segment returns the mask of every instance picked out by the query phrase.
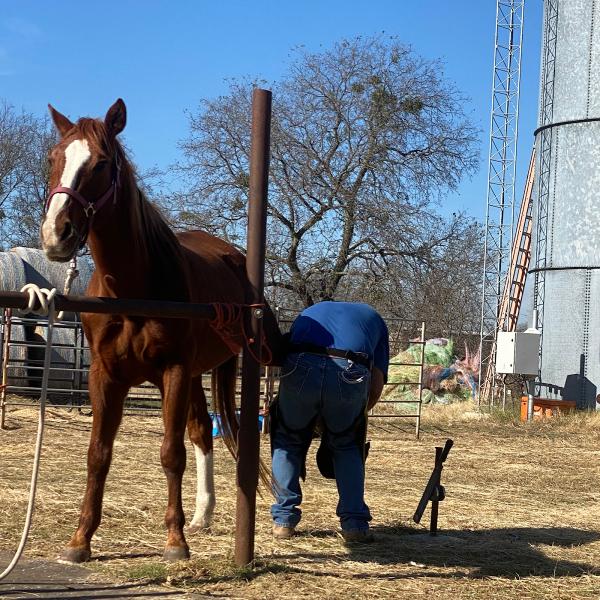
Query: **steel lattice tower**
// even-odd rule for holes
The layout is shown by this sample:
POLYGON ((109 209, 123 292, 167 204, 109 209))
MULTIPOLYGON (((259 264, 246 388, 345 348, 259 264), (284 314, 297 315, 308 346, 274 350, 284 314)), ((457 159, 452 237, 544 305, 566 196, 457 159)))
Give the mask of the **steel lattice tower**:
MULTIPOLYGON (((511 252, 515 206, 515 185, 517 150, 519 96, 523 26, 524 0, 497 0, 496 25, 491 108, 487 198, 480 340, 481 357, 480 378, 480 390, 483 389, 484 377, 495 358, 495 344, 498 330, 505 328, 505 323, 498 323, 499 309, 511 252)), ((490 398, 479 399, 493 403, 493 384, 490 398)))
MULTIPOLYGON (((534 296, 534 307, 537 311, 537 327, 543 332, 546 269, 547 265, 548 231, 548 210, 552 164, 553 127, 540 131, 539 148, 539 188, 537 208, 534 296)), ((543 37, 542 70, 539 115, 539 126, 543 127, 553 123, 555 69, 557 42, 558 12, 558 0, 546 0, 543 37)), ((542 357, 540 353, 540 370, 542 357)))

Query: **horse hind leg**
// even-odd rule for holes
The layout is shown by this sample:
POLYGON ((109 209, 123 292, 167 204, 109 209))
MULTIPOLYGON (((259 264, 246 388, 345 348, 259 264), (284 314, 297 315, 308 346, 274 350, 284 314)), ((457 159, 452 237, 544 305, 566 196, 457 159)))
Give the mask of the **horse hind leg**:
POLYGON ((194 448, 196 462, 197 484, 195 510, 194 515, 187 529, 188 533, 193 533, 209 527, 212 521, 216 501, 214 484, 213 449, 212 421, 208 412, 206 398, 202 384, 202 375, 192 380, 188 421, 188 434, 194 448))

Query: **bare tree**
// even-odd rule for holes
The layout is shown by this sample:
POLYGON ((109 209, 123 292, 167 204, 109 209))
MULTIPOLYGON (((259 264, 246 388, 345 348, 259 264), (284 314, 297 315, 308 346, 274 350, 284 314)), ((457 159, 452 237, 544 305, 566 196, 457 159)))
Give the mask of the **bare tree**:
MULTIPOLYGON (((423 59, 395 39, 379 37, 344 40, 325 52, 311 53, 301 48, 285 77, 272 85, 274 96, 269 204, 269 285, 293 292, 305 306, 338 295, 340 284, 353 268, 379 270, 390 260, 417 261, 450 238, 457 223, 444 220, 434 213, 431 205, 477 166, 476 134, 465 113, 465 100, 444 77, 441 63, 423 59)), ((186 191, 178 196, 178 217, 183 224, 210 224, 234 242, 242 239, 248 187, 249 121, 252 81, 231 81, 228 94, 202 103, 198 112, 190 115, 190 136, 181 144, 185 157, 186 191)))
POLYGON ((471 334, 478 330, 479 325, 483 252, 483 228, 475 221, 459 215, 453 220, 448 237, 420 256, 407 259, 394 257, 386 264, 383 271, 368 270, 352 273, 352 282, 346 283, 346 299, 368 301, 384 314, 402 319, 416 319, 426 321, 430 335, 471 334))
POLYGON ((47 120, 37 118, 26 112, 19 113, 6 102, 0 102, 0 229, 4 246, 23 245, 37 247, 39 243, 39 226, 47 193, 47 159, 48 151, 55 141, 55 135, 47 120))
POLYGON ((0 105, 0 209, 2 209, 16 189, 22 184, 26 176, 25 169, 31 136, 31 116, 24 114, 18 115, 10 105, 1 100, 0 105))

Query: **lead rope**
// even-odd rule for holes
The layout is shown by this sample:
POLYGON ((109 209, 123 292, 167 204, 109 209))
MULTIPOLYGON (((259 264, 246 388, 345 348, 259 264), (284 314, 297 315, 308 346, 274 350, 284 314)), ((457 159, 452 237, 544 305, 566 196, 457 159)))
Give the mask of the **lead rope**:
POLYGON ((238 334, 237 329, 239 328, 244 342, 243 349, 248 351, 257 363, 262 364, 270 364, 273 357, 263 328, 260 342, 262 351, 264 351, 266 356, 259 359, 253 351, 251 345, 255 342, 254 338, 248 336, 244 323, 243 312, 243 308, 251 308, 254 312, 254 317, 259 318, 263 318, 265 304, 244 304, 210 303, 215 312, 215 317, 209 320, 209 325, 214 329, 224 342, 234 354, 238 354, 241 348, 240 346, 232 337, 238 334))
MULTIPOLYGON (((65 280, 63 291, 63 295, 67 295, 70 293, 73 281, 78 277, 79 273, 77 266, 77 258, 75 255, 70 261, 65 280)), ((62 320, 64 317, 64 311, 60 311, 56 317, 57 320, 62 320)))
POLYGON ((28 505, 24 527, 19 545, 10 563, 0 575, 0 580, 6 578, 12 571, 21 557, 28 537, 33 514, 44 429, 44 421, 50 365, 51 364, 52 336, 55 318, 54 297, 57 289, 48 290, 44 288, 40 288, 34 284, 28 284, 21 289, 29 294, 29 305, 20 313, 32 313, 48 316, 48 327, 43 371, 37 434, 32 472, 28 505), (39 302, 40 308, 34 310, 36 298, 39 302))

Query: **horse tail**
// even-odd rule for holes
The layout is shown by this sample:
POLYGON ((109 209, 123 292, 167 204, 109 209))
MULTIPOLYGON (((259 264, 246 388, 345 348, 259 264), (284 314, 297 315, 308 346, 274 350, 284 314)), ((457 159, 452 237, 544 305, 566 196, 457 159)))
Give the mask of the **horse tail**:
POLYGON ((237 370, 237 355, 234 355, 223 363, 214 369, 212 373, 211 386, 212 397, 215 403, 215 407, 220 417, 219 422, 219 430, 226 446, 233 457, 237 459, 238 451, 238 446, 237 442, 239 429, 239 423, 236 412, 236 406, 235 393, 237 370))
MULTIPOLYGON (((237 373, 237 355, 235 355, 214 369, 212 374, 211 383, 212 396, 215 400, 216 409, 220 416, 220 432, 228 450, 237 461, 239 451, 238 440, 239 426, 235 396, 237 373)), ((259 476, 264 485, 272 490, 272 480, 269 467, 260 458, 259 467, 259 476)))

